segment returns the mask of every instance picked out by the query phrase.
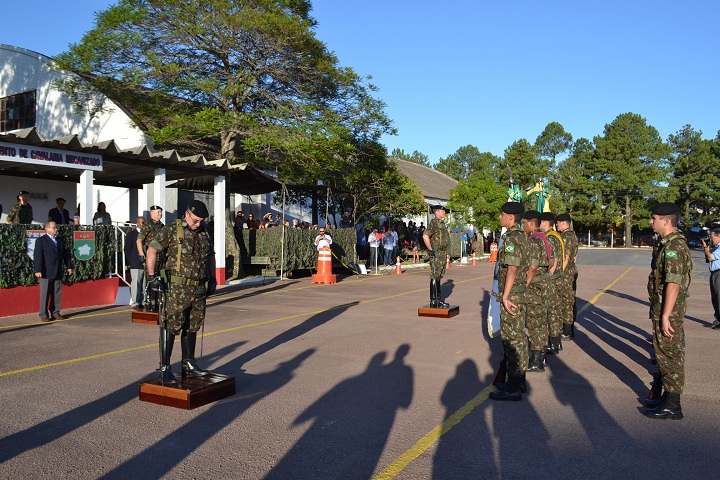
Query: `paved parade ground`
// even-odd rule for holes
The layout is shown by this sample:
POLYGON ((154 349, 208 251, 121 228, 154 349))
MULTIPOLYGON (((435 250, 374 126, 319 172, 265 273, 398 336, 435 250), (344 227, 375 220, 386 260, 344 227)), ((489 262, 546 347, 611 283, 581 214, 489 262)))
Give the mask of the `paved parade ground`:
MULTIPOLYGON (((139 382, 154 377, 158 365, 157 326, 132 323, 129 307, 101 307, 63 311, 68 319, 41 324, 35 314, 0 318, 0 479, 178 478, 183 479, 538 479, 717 478, 720 467, 720 372, 720 331, 706 328, 712 321, 707 268, 699 249, 692 252, 695 265, 686 320, 686 389, 682 397, 683 421, 653 420, 644 417, 638 399, 647 396, 652 371, 647 289, 650 249, 585 249, 580 249, 576 336, 558 356, 549 356, 545 373, 528 373, 529 391, 520 403, 487 400, 502 353, 499 338, 489 339, 484 319, 494 264, 484 261, 475 266, 451 266, 442 284, 447 302, 460 306, 460 315, 449 319, 417 317, 417 308, 428 303, 429 268, 408 268, 403 275, 339 276, 337 285, 314 285, 304 276, 288 280, 223 287, 209 300, 201 366, 236 378, 236 395, 193 410, 184 410, 138 401, 139 382)), ((173 351, 174 371, 179 372, 180 344, 173 351)))

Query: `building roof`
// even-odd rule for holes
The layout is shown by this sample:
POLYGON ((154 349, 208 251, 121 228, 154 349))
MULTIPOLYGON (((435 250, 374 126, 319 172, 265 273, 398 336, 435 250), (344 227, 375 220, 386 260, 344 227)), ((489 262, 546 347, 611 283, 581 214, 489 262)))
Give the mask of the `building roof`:
MULTIPOLYGON (((145 146, 123 150, 112 140, 86 145, 75 135, 49 140, 40 135, 34 127, 10 132, 0 133, 0 142, 4 142, 100 155, 103 159, 103 170, 93 172, 93 180, 95 184, 129 188, 143 188, 143 184, 153 184, 155 177, 155 169, 162 168, 166 170, 166 180, 170 181, 200 177, 212 178, 219 175, 235 176, 235 189, 230 190, 245 194, 259 193, 258 189, 268 192, 277 190, 280 184, 246 165, 231 165, 225 160, 207 160, 203 155, 183 156, 174 150, 153 153, 145 146)), ((2 164, 3 171, 15 176, 79 182, 83 170, 65 167, 51 162, 46 165, 24 163, 5 160, 2 164)))
POLYGON ((454 188, 458 185, 458 181, 434 169, 418 163, 406 161, 391 157, 389 160, 395 163, 399 171, 415 182, 422 192, 424 197, 429 200, 437 200, 446 202, 450 200, 450 190, 454 188))

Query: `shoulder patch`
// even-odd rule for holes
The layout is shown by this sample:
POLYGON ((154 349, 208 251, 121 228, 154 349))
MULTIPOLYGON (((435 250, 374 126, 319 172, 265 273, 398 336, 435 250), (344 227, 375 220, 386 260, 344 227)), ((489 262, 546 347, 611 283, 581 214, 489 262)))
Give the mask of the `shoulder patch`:
POLYGON ((510 244, 505 244, 505 252, 512 253, 514 253, 515 247, 514 245, 510 244))
POLYGON ((668 258, 678 258, 678 254, 677 250, 666 250, 665 253, 665 257, 668 258))

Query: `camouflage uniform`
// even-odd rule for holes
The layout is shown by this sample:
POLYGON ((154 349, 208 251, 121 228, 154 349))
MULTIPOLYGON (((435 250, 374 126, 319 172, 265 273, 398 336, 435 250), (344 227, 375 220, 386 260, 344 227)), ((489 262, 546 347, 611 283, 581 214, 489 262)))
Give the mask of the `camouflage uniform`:
POLYGON ((658 242, 658 248, 654 251, 651 263, 651 271, 648 282, 648 292, 650 299, 650 318, 653 323, 653 342, 655 355, 662 379, 662 384, 666 392, 678 394, 682 394, 685 380, 684 367, 685 340, 683 322, 686 309, 686 303, 693 265, 684 235, 678 231, 674 231, 658 242), (660 318, 662 311, 662 302, 665 286, 669 283, 675 283, 680 285, 680 291, 670 316, 670 323, 674 331, 671 339, 662 335, 660 318))
POLYGON ((548 327, 547 323, 548 313, 548 305, 547 294, 550 284, 550 277, 549 266, 554 260, 548 258, 546 243, 543 239, 544 235, 540 230, 533 231, 528 239, 530 247, 529 252, 530 265, 537 266, 531 283, 527 288, 526 297, 528 305, 527 318, 528 335, 530 340, 530 350, 539 351, 544 350, 548 342, 548 327))
POLYGON ((560 284, 560 294, 559 313, 563 324, 569 325, 573 325, 575 321, 576 307, 577 269, 575 263, 575 259, 578 253, 578 240, 574 231, 570 227, 561 233, 561 237, 564 243, 565 249, 565 255, 569 257, 568 263, 564 269, 560 284))
POLYGON ((563 261, 564 263, 562 241, 554 230, 546 235, 552 250, 552 257, 549 262, 551 266, 554 262, 554 258, 558 260, 555 273, 551 275, 547 292, 546 297, 548 304, 548 324, 549 336, 552 338, 560 337, 562 330, 562 319, 560 311, 556 307, 560 305, 563 273, 563 261))
POLYGON ((449 231, 443 220, 434 217, 430 222, 424 234, 428 236, 433 249, 436 253, 435 257, 430 257, 431 279, 441 280, 444 275, 447 261, 447 251, 449 243, 449 231))
POLYGON ((19 224, 31 224, 33 220, 33 210, 31 204, 22 204, 18 203, 13 205, 9 211, 6 219, 8 223, 19 224))
POLYGON ((528 363, 528 342, 525 330, 526 312, 527 308, 526 291, 527 273, 529 266, 529 254, 530 246, 524 233, 520 227, 516 225, 506 231, 503 237, 502 246, 499 253, 498 287, 499 291, 498 297, 501 299, 503 295, 508 266, 518 266, 516 277, 508 299, 519 306, 515 316, 509 314, 501 303, 500 313, 501 323, 501 338, 507 362, 507 372, 510 377, 522 377, 525 373, 528 363))
POLYGON ((160 229, 149 245, 159 252, 164 250, 165 254, 169 284, 167 288, 166 299, 162 314, 161 322, 172 335, 179 335, 185 323, 187 332, 197 332, 201 327, 204 321, 206 305, 206 283, 209 278, 209 261, 213 251, 210 239, 203 225, 195 232, 188 228, 183 220, 184 237, 179 241, 176 224, 172 224, 160 229), (179 270, 176 261, 179 248, 181 252, 179 270))
MULTIPOLYGON (((145 223, 138 234, 137 238, 141 241, 143 248, 143 252, 146 252, 150 243, 158 234, 164 226, 163 221, 155 221, 151 219, 151 220, 145 223)), ((164 268, 164 255, 158 254, 156 269, 158 271, 164 268)))

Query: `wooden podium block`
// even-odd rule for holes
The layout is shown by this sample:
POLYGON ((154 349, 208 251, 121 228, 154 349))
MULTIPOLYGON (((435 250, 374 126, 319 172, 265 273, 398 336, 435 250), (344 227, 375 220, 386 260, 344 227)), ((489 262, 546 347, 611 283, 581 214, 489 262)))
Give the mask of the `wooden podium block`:
POLYGON ((132 323, 142 323, 146 324, 159 325, 159 316, 157 312, 144 312, 132 311, 132 323))
POLYGON ((426 305, 426 306, 418 308, 418 316, 434 317, 439 318, 448 318, 453 317, 459 314, 459 306, 455 306, 451 305, 447 308, 436 308, 426 305))
POLYGON ((173 386, 162 385, 158 379, 149 380, 140 384, 139 389, 139 400, 161 405, 190 410, 208 404, 235 394, 235 378, 223 375, 212 373, 201 377, 194 377, 178 378, 179 383, 173 386))

